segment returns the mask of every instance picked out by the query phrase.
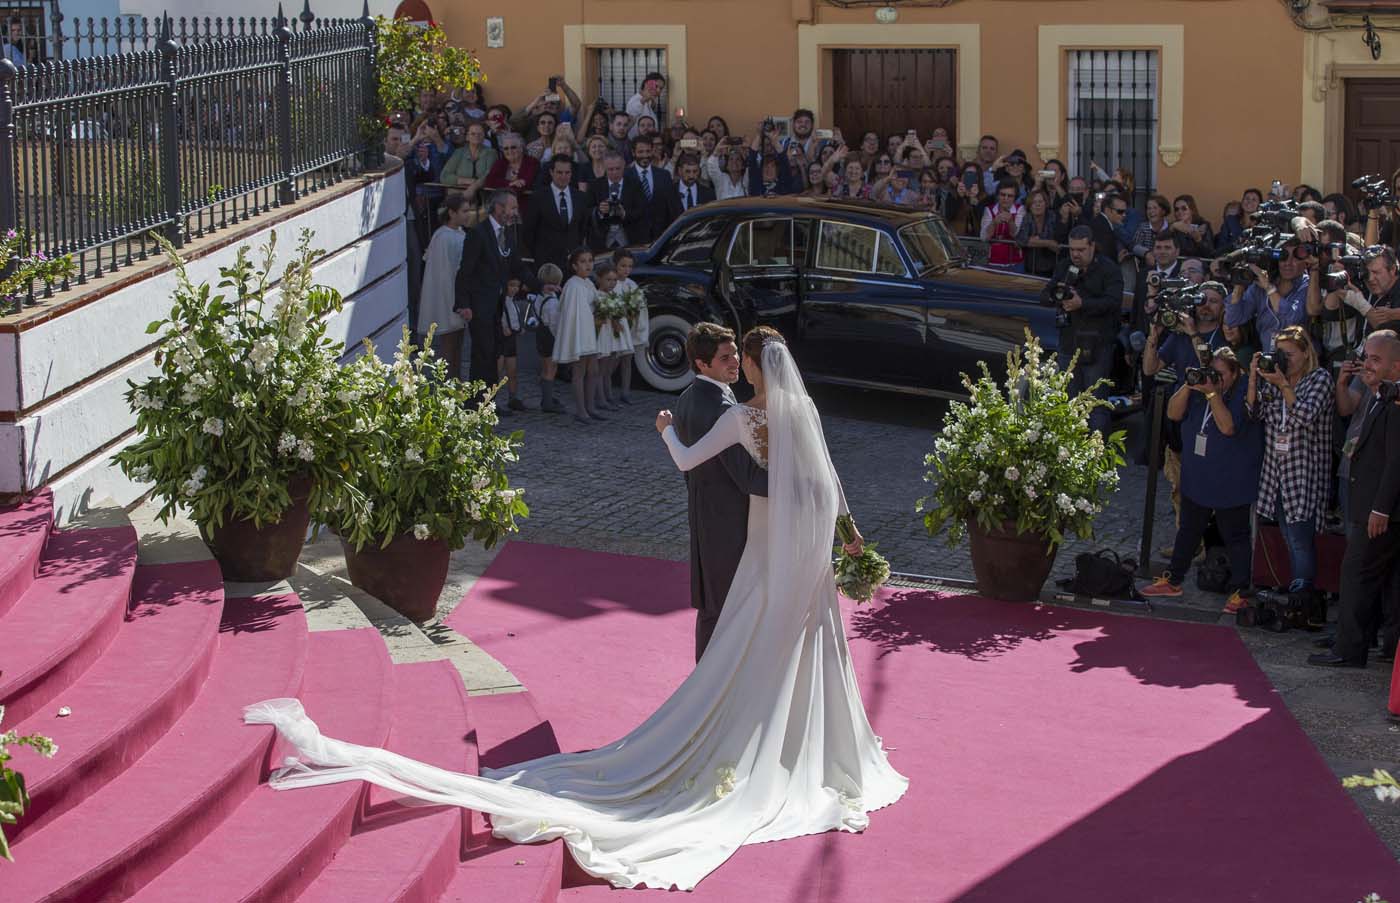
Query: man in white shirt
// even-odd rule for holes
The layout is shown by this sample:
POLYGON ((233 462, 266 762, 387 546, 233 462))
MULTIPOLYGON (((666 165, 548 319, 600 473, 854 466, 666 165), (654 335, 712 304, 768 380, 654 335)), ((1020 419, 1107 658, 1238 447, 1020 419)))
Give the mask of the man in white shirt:
POLYGON ((667 80, 659 73, 653 72, 645 76, 638 93, 634 94, 627 102, 625 109, 631 118, 633 125, 628 134, 633 139, 638 135, 637 121, 644 115, 648 115, 656 125, 661 121, 656 109, 667 80))

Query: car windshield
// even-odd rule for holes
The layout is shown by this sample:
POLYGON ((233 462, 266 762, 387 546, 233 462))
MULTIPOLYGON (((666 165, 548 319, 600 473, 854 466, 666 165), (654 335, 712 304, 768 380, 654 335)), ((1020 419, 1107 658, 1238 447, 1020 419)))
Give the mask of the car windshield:
POLYGON ((961 247, 939 220, 928 218, 899 229, 899 235, 908 254, 921 274, 933 269, 941 268, 962 260, 965 256, 961 247))

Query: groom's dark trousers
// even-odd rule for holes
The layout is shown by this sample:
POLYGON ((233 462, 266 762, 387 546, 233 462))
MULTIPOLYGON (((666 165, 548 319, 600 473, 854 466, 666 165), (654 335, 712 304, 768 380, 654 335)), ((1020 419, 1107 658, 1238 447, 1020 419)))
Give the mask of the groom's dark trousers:
MULTIPOLYGON (((750 495, 767 496, 767 474, 742 446, 735 445, 687 473, 692 607, 697 609, 695 661, 701 658, 718 621, 746 544, 750 495)), ((678 399, 673 412, 675 430, 683 443, 691 446, 707 433, 729 405, 721 386, 698 378, 678 399)))

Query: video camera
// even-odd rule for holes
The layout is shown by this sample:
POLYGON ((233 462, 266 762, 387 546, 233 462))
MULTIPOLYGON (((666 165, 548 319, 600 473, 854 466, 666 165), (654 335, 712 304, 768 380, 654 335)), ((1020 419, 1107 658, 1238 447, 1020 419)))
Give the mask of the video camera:
POLYGON ((1362 195, 1362 203, 1368 209, 1373 210, 1382 207, 1393 207, 1396 203, 1396 198, 1390 183, 1383 175, 1373 174, 1357 178, 1351 184, 1352 188, 1357 189, 1362 195))
POLYGON ((1050 296, 1058 308, 1056 316, 1056 326, 1061 329, 1070 327, 1070 315, 1061 305, 1071 297, 1073 291, 1080 281, 1083 274, 1078 265, 1070 265, 1063 279, 1053 283, 1050 288, 1050 296))
MULTIPOLYGON (((1273 276, 1277 275, 1277 263, 1291 252, 1289 245, 1297 241, 1291 222, 1302 213, 1295 202, 1274 200, 1260 205, 1255 215, 1255 225, 1245 230, 1235 249, 1217 259, 1221 266, 1228 269, 1230 286, 1247 286, 1253 283, 1256 277, 1250 266, 1258 267, 1273 276)), ((1320 253, 1320 245, 1307 248, 1312 253, 1320 253)))
POLYGON ((1166 329, 1176 329, 1186 317, 1194 317, 1197 309, 1205 302, 1204 294, 1200 287, 1191 284, 1188 280, 1176 278, 1158 279, 1158 293, 1155 298, 1157 308, 1154 314, 1154 322, 1166 329))

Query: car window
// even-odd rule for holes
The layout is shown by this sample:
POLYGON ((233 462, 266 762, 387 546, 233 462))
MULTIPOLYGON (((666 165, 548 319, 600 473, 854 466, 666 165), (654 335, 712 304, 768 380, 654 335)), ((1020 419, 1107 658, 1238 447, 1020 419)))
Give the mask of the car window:
POLYGON ((897 251, 892 240, 887 234, 881 233, 878 248, 875 271, 881 274, 907 276, 907 270, 897 251))
POLYGON ((792 266, 794 262, 791 219, 759 219, 751 224, 752 240, 753 266, 773 267, 792 266))
POLYGON ((731 267, 745 267, 750 264, 751 254, 751 224, 746 222, 739 225, 732 237, 727 260, 731 267))
POLYGON ((906 251, 914 263, 917 270, 922 273, 932 268, 948 264, 952 260, 963 256, 962 249, 939 221, 931 218, 902 228, 899 234, 906 251))
POLYGON ((704 266, 710 263, 715 243, 731 221, 728 217, 714 216, 700 218, 683 227, 673 236, 661 258, 665 264, 677 266, 704 266))
POLYGON ((822 268, 862 272, 873 272, 880 233, 874 228, 825 220, 821 222, 817 255, 817 266, 822 268))

